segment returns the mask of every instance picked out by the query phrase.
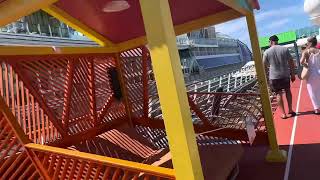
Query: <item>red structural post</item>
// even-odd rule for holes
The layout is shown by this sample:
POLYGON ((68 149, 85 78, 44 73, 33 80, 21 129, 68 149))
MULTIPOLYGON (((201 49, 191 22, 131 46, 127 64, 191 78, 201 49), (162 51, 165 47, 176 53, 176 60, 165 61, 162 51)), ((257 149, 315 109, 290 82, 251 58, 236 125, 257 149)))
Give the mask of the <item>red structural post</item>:
POLYGON ((115 58, 116 62, 116 67, 118 71, 118 76, 120 81, 121 89, 124 99, 126 112, 129 122, 129 124, 132 128, 133 126, 131 111, 131 105, 129 103, 128 95, 126 86, 125 85, 124 77, 123 76, 122 65, 121 60, 120 53, 117 53, 115 58))
POLYGON ((70 59, 67 66, 66 78, 66 82, 64 90, 64 102, 63 107, 62 120, 64 127, 65 130, 68 131, 68 126, 70 113, 71 99, 73 87, 73 79, 74 75, 75 63, 73 59, 70 59))
POLYGON ((142 69, 143 87, 143 111, 144 117, 148 117, 148 113, 149 109, 148 106, 149 102, 148 87, 148 69, 147 65, 148 55, 147 53, 148 51, 146 47, 142 47, 142 69))
POLYGON ((88 62, 88 76, 89 92, 90 110, 90 115, 91 119, 93 122, 95 126, 99 123, 101 123, 97 121, 96 105, 95 90, 95 77, 94 64, 94 60, 92 59, 91 58, 88 62))

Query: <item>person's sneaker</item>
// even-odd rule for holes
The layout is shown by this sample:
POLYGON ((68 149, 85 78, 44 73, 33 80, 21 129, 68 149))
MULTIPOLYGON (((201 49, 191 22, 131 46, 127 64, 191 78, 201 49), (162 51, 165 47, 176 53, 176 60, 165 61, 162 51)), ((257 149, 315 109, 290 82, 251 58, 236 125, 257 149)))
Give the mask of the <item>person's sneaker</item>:
POLYGON ((290 116, 292 117, 296 116, 296 113, 294 112, 289 112, 288 114, 292 115, 290 116))

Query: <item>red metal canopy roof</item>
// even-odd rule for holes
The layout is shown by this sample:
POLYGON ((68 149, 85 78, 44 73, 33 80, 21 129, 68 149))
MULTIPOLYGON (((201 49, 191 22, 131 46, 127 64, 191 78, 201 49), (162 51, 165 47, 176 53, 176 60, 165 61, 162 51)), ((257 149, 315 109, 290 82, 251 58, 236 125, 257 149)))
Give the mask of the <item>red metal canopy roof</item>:
MULTIPOLYGON (((119 12, 107 13, 102 10, 105 5, 109 0, 59 0, 55 5, 94 30, 108 39, 115 43, 118 43, 143 36, 145 35, 144 27, 140 7, 139 0, 127 0, 130 5, 129 9, 119 12)), ((182 24, 194 20, 230 9, 230 8, 218 1, 212 0, 169 0, 174 25, 182 24)), ((254 0, 255 4, 258 1, 254 0)))
MULTIPOLYGON (((145 31, 140 6, 139 0, 126 0, 130 6, 128 9, 118 12, 104 12, 103 9, 110 0, 57 0, 44 0, 42 5, 33 6, 27 7, 31 10, 34 7, 33 11, 39 6, 39 8, 45 8, 45 3, 50 4, 50 2, 55 2, 50 8, 54 7, 55 11, 47 12, 54 16, 63 16, 57 19, 66 21, 70 21, 77 26, 75 29, 79 30, 79 23, 80 25, 80 30, 82 25, 89 29, 92 39, 100 40, 103 38, 112 43, 117 44, 145 36, 145 31)), ((184 33, 188 31, 210 25, 213 19, 220 19, 213 22, 220 23, 232 19, 243 16, 245 12, 249 11, 252 9, 259 9, 259 5, 258 0, 177 0, 169 0, 170 8, 174 26, 182 27, 183 31, 178 33, 184 33), (202 22, 198 23, 198 26, 192 26, 197 23, 197 21, 202 18, 202 22), (188 28, 184 28, 185 23, 191 23, 188 28), (224 15, 215 17, 212 16, 223 13, 224 11, 224 15), (210 23, 204 18, 206 18, 211 17, 210 23), (229 19, 225 17, 229 15, 229 19)), ((15 14, 20 14, 18 6, 13 6, 14 1, 10 0, 0 0, 0 3, 13 1, 11 3, 11 7, 17 7, 15 14)), ((27 4, 20 3, 20 6, 27 6, 27 4)))
MULTIPOLYGON (((145 35, 144 26, 140 8, 139 0, 128 0, 130 7, 129 9, 119 12, 107 13, 102 10, 108 0, 61 0, 54 4, 72 16, 113 42, 118 43, 145 35)), ((174 26, 202 17, 206 16, 229 9, 230 8, 216 1, 210 0, 197 0, 197 4, 192 0, 171 0, 170 4, 174 26)))

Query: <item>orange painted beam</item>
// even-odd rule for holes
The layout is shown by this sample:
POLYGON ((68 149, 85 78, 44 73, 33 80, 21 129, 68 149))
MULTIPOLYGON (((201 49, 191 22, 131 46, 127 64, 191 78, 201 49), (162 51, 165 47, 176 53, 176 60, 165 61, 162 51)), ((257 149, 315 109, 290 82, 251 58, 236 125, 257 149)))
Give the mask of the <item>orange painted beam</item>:
MULTIPOLYGON (((175 173, 173 169, 171 169, 160 167, 144 164, 118 159, 87 153, 76 151, 65 149, 54 147, 42 145, 31 143, 30 143, 26 145, 26 149, 30 149, 34 151, 50 153, 50 154, 62 156, 64 158, 70 158, 75 160, 79 160, 92 163, 103 165, 109 167, 118 168, 134 172, 138 172, 145 173, 149 175, 153 175, 157 177, 159 177, 171 179, 175 179, 175 173)), ((83 175, 80 172, 79 175, 83 175)))
POLYGON ((106 101, 103 106, 99 114, 98 115, 98 122, 101 122, 104 117, 108 111, 108 110, 112 105, 114 101, 113 95, 112 98, 111 96, 108 100, 107 98, 106 101))
POLYGON ((125 104, 126 114, 128 118, 129 124, 132 128, 133 127, 132 116, 131 111, 132 113, 132 110, 131 105, 130 105, 128 96, 127 89, 124 79, 123 70, 123 66, 121 62, 122 58, 121 59, 120 53, 117 53, 115 58, 116 60, 116 66, 118 73, 118 77, 120 81, 121 90, 122 92, 125 104))
POLYGON ((63 112, 62 115, 62 121, 64 124, 64 128, 67 132, 68 130, 69 118, 70 114, 71 102, 71 97, 73 89, 72 87, 73 85, 73 80, 74 74, 75 64, 74 60, 69 60, 67 67, 66 78, 67 80, 65 85, 64 94, 63 112))
POLYGON ((97 126, 99 122, 100 123, 97 118, 96 105, 95 81, 95 74, 94 65, 94 61, 95 60, 92 59, 88 60, 88 85, 89 85, 88 89, 90 105, 90 111, 91 121, 95 124, 93 125, 97 126))
POLYGON ((147 48, 143 46, 142 49, 142 74, 143 82, 142 80, 143 96, 143 111, 144 117, 148 117, 149 105, 148 107, 149 103, 148 86, 148 68, 147 64, 148 58, 148 52, 147 48))

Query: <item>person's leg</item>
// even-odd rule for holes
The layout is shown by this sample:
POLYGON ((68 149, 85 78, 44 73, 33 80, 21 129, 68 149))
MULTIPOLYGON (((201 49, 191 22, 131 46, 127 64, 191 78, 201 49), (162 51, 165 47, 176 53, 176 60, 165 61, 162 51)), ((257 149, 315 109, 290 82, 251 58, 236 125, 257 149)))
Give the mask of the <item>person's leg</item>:
POLYGON ((286 97, 288 105, 288 109, 290 115, 291 114, 294 112, 292 106, 292 96, 291 89, 289 88, 287 89, 285 89, 286 97))
POLYGON ((279 92, 276 92, 277 102, 279 109, 280 107, 281 114, 282 112, 281 118, 283 118, 283 119, 287 117, 285 112, 283 100, 282 93, 282 91, 277 91, 279 92))

